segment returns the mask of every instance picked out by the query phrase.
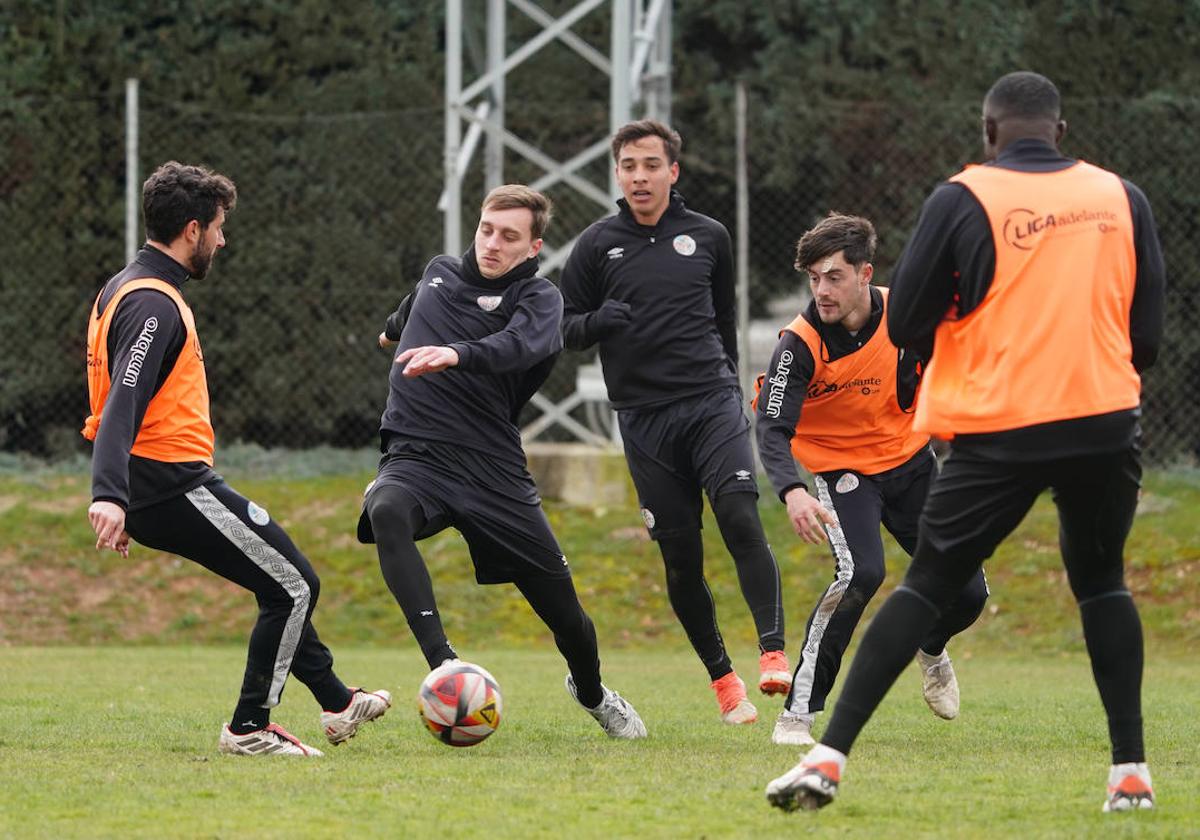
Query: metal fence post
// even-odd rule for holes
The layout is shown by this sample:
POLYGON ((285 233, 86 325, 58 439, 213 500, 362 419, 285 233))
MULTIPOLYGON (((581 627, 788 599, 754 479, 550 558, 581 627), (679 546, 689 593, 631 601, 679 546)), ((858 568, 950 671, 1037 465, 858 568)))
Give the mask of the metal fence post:
POLYGON ((126 132, 125 249, 126 263, 132 262, 137 251, 139 242, 138 229, 139 212, 138 189, 138 143, 139 135, 138 91, 139 83, 137 78, 127 78, 125 86, 126 92, 126 132))

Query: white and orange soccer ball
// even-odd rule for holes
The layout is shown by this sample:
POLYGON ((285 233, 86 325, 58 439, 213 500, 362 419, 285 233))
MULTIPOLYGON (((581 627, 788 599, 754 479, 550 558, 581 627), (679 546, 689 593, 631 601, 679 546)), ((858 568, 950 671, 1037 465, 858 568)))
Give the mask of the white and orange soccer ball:
POLYGON ((476 744, 490 736, 500 724, 502 709, 502 702, 498 684, 492 675, 480 666, 458 660, 450 660, 430 672, 422 682, 418 695, 419 713, 426 727, 441 742, 458 748, 476 744))

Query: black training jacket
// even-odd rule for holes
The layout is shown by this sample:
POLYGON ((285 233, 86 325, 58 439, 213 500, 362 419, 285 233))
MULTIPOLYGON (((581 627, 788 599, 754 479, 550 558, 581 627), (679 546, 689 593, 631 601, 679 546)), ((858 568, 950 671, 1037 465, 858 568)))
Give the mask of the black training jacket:
POLYGON ((450 346, 459 354, 459 364, 444 371, 407 379, 402 374, 403 365, 392 365, 388 402, 381 421, 382 449, 395 437, 455 444, 525 467, 517 421, 521 409, 546 379, 561 348, 562 296, 549 280, 536 276, 539 264, 536 256, 492 281, 479 274, 472 248, 463 258, 442 255, 430 260, 414 290, 386 322, 385 334, 399 343, 396 353, 418 346, 450 346))
POLYGON ((563 335, 567 348, 581 350, 597 343, 610 399, 615 409, 653 406, 737 384, 736 303, 731 241, 727 229, 716 220, 687 209, 680 193, 673 191, 668 208, 655 227, 639 225, 622 198, 617 215, 596 222, 582 233, 562 271, 561 286, 564 300, 563 335), (618 333, 606 335, 596 327, 594 314, 607 299, 628 303, 633 320, 618 333))
MULTIPOLYGON (((995 250, 990 224, 983 206, 965 186, 956 182, 943 182, 930 194, 891 278, 888 323, 891 338, 899 347, 929 347, 935 330, 951 306, 962 316, 972 311, 984 300, 994 276, 995 250)), ((1087 417, 1053 422, 1003 432, 956 436, 953 444, 997 459, 1030 461, 1116 451, 1137 443, 1140 408, 1087 417)), ((1140 372, 1154 365, 1162 340, 1165 275, 1163 257, 1151 208, 1142 190, 1122 178, 1130 202, 1137 269, 1135 291, 1130 313, 1133 366, 1140 372)), ((1010 144, 989 165, 1025 172, 1053 172, 1075 164, 1051 145, 1039 140, 1023 139, 1010 144)))
MULTIPOLYGON (((187 492, 217 476, 204 461, 168 463, 129 454, 151 400, 172 370, 186 339, 186 330, 175 302, 158 290, 142 289, 129 293, 120 301, 106 338, 111 384, 94 443, 92 466, 92 501, 109 501, 133 511, 187 492), (129 365, 132 348, 151 318, 157 319, 157 329, 146 333, 153 336, 132 387, 124 383, 121 373, 129 365)), ((128 281, 147 277, 162 280, 182 289, 189 277, 189 270, 155 247, 146 244, 125 269, 109 280, 101 290, 97 314, 101 315, 117 291, 128 281)))

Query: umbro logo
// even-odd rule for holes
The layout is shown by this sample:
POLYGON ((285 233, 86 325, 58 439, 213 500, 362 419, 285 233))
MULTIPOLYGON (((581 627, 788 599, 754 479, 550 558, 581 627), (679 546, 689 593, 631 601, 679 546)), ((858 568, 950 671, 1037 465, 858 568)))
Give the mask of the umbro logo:
POLYGON ((443 278, 440 276, 435 276, 429 281, 431 286, 439 286, 443 284, 443 278))
POLYGON ((607 255, 610 260, 621 258, 624 250, 623 247, 615 247, 607 250, 607 255))
POLYGON ((419 612, 421 617, 430 617, 434 615, 434 612, 431 610, 423 610, 419 612))
POLYGON ((751 479, 752 475, 749 471, 743 469, 735 472, 735 478, 739 481, 746 481, 751 479))

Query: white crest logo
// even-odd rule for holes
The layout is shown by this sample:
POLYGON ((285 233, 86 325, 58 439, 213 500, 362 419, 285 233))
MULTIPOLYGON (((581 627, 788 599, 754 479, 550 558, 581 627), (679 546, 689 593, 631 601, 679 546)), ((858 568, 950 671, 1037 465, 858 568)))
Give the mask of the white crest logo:
POLYGON ((682 234, 675 237, 672 244, 676 252, 683 256, 690 256, 695 253, 697 246, 695 240, 687 234, 682 234))
POLYGON ((743 469, 735 472, 735 476, 738 481, 745 481, 750 480, 752 474, 748 471, 743 469))
POLYGON ((502 296, 481 296, 477 298, 477 302, 481 309, 488 312, 494 311, 500 304, 502 300, 502 296))
POLYGON ((835 486, 836 491, 843 494, 851 492, 859 486, 859 479, 854 473, 844 473, 838 480, 835 486))
POLYGON ((614 247, 606 252, 609 259, 611 260, 621 258, 624 250, 623 247, 614 247))
POLYGON ((641 513, 644 521, 648 529, 653 529, 656 521, 653 513, 647 508, 642 508, 641 513))
POLYGON ((434 276, 430 281, 430 286, 440 286, 443 282, 443 278, 440 276, 434 276))
POLYGON ((269 521, 269 515, 267 511, 252 501, 248 502, 247 513, 250 520, 255 524, 261 527, 266 525, 269 521))

